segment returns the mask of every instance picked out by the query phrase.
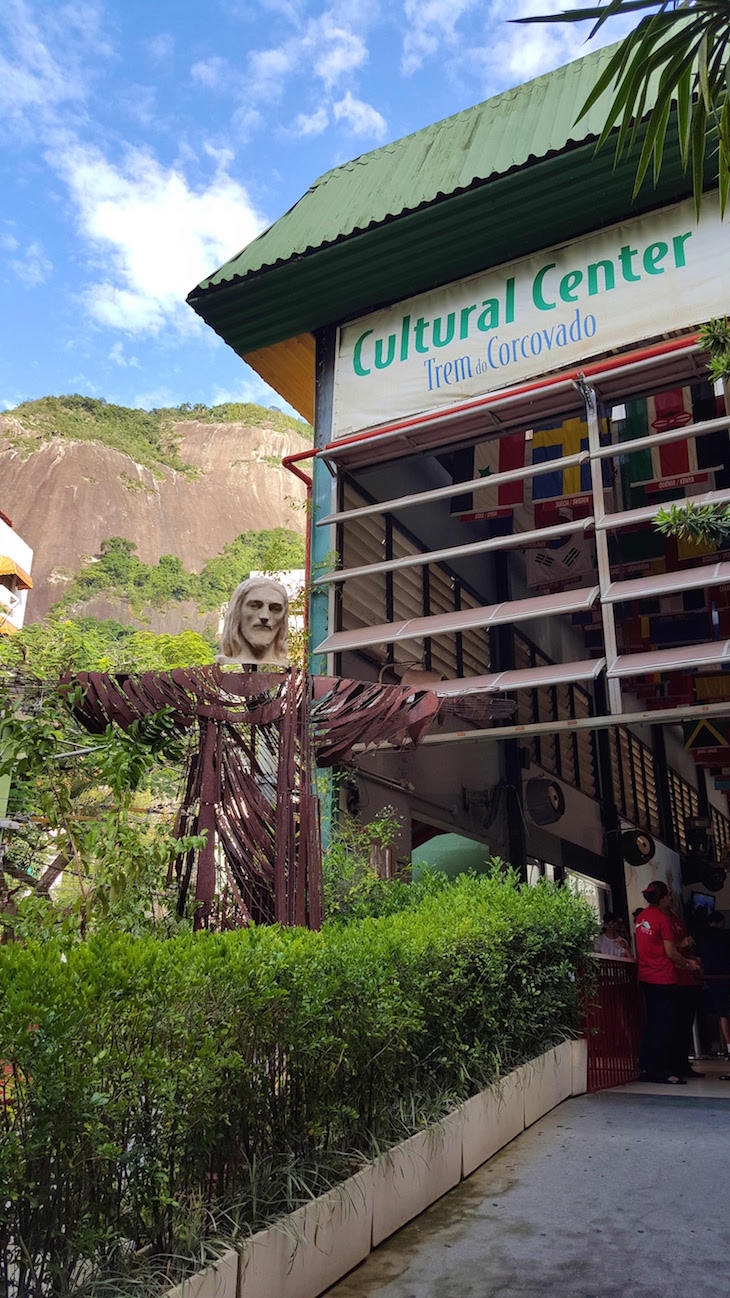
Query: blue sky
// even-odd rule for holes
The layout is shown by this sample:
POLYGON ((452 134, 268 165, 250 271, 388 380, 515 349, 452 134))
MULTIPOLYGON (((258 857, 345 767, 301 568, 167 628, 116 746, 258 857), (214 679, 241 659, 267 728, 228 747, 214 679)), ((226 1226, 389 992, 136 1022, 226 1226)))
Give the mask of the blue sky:
MULTIPOLYGON (((249 400, 282 406, 281 400, 199 320, 185 303, 186 292, 286 210, 329 168, 567 61, 585 51, 583 31, 576 27, 514 27, 507 18, 578 6, 553 0, 359 0, 328 4, 310 0, 73 0, 3 0, 0 13, 0 268, 3 288, 0 345, 0 410, 41 395, 78 392, 133 406, 249 400)), ((604 41, 624 33, 610 26, 604 41)))

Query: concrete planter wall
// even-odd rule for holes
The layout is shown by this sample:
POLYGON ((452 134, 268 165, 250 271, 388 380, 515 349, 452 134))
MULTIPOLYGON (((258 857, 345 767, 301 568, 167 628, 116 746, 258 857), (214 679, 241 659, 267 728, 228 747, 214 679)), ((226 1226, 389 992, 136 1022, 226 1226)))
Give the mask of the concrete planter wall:
POLYGON ((463 1118, 462 1149, 462 1176, 467 1177, 524 1130, 525 1122, 525 1083, 527 1079, 525 1069, 521 1068, 506 1076, 501 1082, 488 1088, 464 1103, 461 1107, 463 1118))
POLYGON ((372 1247, 376 1247, 385 1239, 457 1185, 461 1178, 463 1109, 459 1109, 444 1120, 396 1146, 378 1159, 373 1166, 374 1180, 372 1247))
POLYGON ((468 1101, 442 1121, 388 1151, 349 1180, 249 1239, 241 1256, 231 1249, 218 1261, 168 1293, 165 1298, 316 1298, 364 1259, 370 1251, 474 1171, 525 1129, 569 1096, 584 1094, 587 1082, 587 1041, 567 1041, 513 1072, 468 1101))
POLYGON ((525 1106, 525 1127, 528 1127, 571 1095, 573 1086, 571 1042, 565 1042, 523 1067, 526 1077, 524 1088, 525 1106))

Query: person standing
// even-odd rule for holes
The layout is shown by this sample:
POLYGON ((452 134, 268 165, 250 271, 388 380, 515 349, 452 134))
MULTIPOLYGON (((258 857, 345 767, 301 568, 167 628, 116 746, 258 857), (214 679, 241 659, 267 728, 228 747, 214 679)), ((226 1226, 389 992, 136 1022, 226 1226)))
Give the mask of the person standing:
POLYGON ((702 958, 704 972, 708 979, 707 1002, 718 1020, 720 1032, 720 1042, 724 1053, 730 1056, 730 937, 725 931, 725 918, 722 912, 714 911, 709 916, 705 927, 699 938, 700 951, 702 958))
POLYGON ((631 958, 631 952, 629 944, 620 931, 620 919, 612 912, 606 911, 603 917, 603 924, 601 933, 595 943, 595 950, 599 953, 613 958, 622 959, 631 958))
POLYGON ((669 891, 665 883, 654 881, 642 893, 648 904, 637 919, 636 936, 639 981, 645 1004, 646 1016, 639 1060, 640 1068, 646 1081, 684 1085, 685 1080, 672 1070, 677 1066, 673 1056, 676 1049, 677 994, 676 969, 681 968, 699 972, 699 962, 684 957, 676 946, 669 891))
MULTIPOLYGON (((683 1078, 703 1078, 705 1073, 697 1072, 689 1062, 689 1056, 692 1043, 692 1030, 699 1002, 700 992, 698 974, 688 967, 675 967, 676 983, 676 1009, 674 1049, 671 1063, 672 1073, 683 1078)), ((692 959, 693 939, 688 936, 685 924, 674 912, 669 912, 674 931, 674 943, 678 951, 687 959, 692 959)))

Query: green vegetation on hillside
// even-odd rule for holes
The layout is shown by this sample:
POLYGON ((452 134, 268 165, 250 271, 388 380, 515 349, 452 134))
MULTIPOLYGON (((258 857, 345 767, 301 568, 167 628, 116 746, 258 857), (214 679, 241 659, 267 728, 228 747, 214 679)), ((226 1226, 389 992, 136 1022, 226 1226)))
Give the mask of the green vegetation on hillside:
POLYGON ((288 415, 274 407, 267 408, 253 403, 226 403, 210 407, 200 404, 184 403, 177 407, 156 409, 153 413, 162 417, 168 417, 175 421, 188 420, 210 423, 240 422, 249 427, 265 427, 281 432, 293 432, 311 442, 312 430, 310 425, 297 417, 288 415))
POLYGON ((217 609, 223 601, 227 600, 237 584, 254 571, 276 572, 305 567, 305 545, 303 537, 289 529, 280 527, 263 531, 242 533, 233 541, 226 544, 220 554, 207 561, 196 580, 197 584, 196 598, 200 609, 217 609))
MULTIPOLYGON (((59 437, 70 440, 98 442, 124 454, 161 475, 161 467, 169 467, 190 477, 197 476, 197 470, 181 459, 171 419, 162 418, 159 413, 113 405, 103 400, 74 394, 60 397, 47 397, 23 403, 8 413, 20 421, 24 429, 40 443, 59 437)), ((34 448, 26 436, 16 440, 19 447, 30 451, 34 448)))
POLYGON ((304 542, 301 536, 285 527, 266 531, 242 533, 219 554, 206 562, 200 574, 189 573, 176 555, 162 555, 157 564, 147 565, 136 556, 136 544, 122 537, 113 537, 102 542, 99 555, 78 573, 54 608, 65 611, 100 594, 115 596, 126 600, 134 613, 139 613, 146 605, 158 609, 187 600, 194 600, 201 611, 216 610, 229 597, 236 585, 254 570, 275 571, 304 567, 304 542))
POLYGON ((27 454, 55 436, 71 440, 97 442, 123 453, 160 476, 164 467, 175 470, 190 478, 198 476, 198 470, 179 456, 179 440, 175 434, 175 424, 180 421, 193 420, 207 423, 240 421, 251 427, 269 428, 279 432, 294 432, 307 439, 312 439, 309 425, 276 409, 267 409, 254 404, 226 404, 214 407, 184 404, 179 407, 162 408, 149 411, 118 406, 100 399, 75 394, 56 397, 46 397, 22 403, 6 414, 20 420, 26 435, 11 436, 11 443, 27 454))

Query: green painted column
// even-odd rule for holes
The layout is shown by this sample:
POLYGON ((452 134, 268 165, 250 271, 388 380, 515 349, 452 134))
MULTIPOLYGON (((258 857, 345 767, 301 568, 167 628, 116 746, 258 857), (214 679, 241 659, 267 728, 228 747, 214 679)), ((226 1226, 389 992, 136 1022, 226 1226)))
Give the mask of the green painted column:
MULTIPOLYGON (((314 444, 318 450, 328 444, 332 437, 332 426, 336 331, 332 328, 317 333, 314 444)), ((312 472, 313 481, 311 507, 308 522, 311 539, 311 567, 313 577, 330 567, 331 529, 317 527, 315 522, 333 511, 333 478, 324 462, 314 458, 312 472)), ((325 639, 329 631, 329 593, 327 587, 312 587, 310 593, 309 619, 310 635, 309 670, 316 675, 327 674, 327 658, 325 654, 316 654, 311 651, 325 639)), ((317 771, 321 813, 322 847, 326 851, 337 823, 337 791, 333 772, 326 767, 317 771)))
MULTIPOLYGON (((308 524, 311 529, 311 561, 313 577, 326 570, 331 546, 330 538, 331 528, 317 528, 316 520, 332 512, 332 477, 323 461, 314 459, 313 466, 312 504, 308 524)), ((312 586, 310 597, 310 671, 314 674, 326 674, 327 662, 325 654, 315 654, 311 651, 325 639, 329 631, 329 588, 312 586)))

